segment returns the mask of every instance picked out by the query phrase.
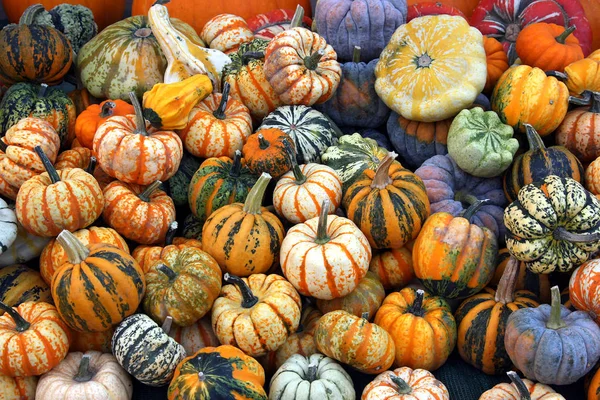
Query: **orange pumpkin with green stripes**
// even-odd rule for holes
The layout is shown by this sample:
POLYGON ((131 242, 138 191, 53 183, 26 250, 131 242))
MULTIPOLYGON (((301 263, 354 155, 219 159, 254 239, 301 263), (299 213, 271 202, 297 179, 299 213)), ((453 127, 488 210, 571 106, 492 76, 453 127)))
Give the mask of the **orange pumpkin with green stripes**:
MULTIPOLYGON (((39 272, 24 265, 14 265, 0 268, 0 301, 9 306, 16 306, 27 301, 41 301, 51 303, 52 299, 50 289, 48 285, 42 278, 39 272)), ((5 312, 0 309, 0 316, 5 312)))
POLYGON ((259 174, 263 172, 267 172, 275 178, 277 178, 289 171, 292 167, 286 148, 287 143, 296 151, 296 147, 292 138, 287 134, 278 128, 263 128, 248 137, 247 141, 243 148, 243 152, 248 169, 255 174, 259 174))
POLYGON ((406 246, 398 249, 392 249, 374 254, 369 267, 369 271, 375 273, 383 285, 386 290, 403 288, 409 284, 415 277, 412 259, 412 246, 413 242, 409 242, 406 246))

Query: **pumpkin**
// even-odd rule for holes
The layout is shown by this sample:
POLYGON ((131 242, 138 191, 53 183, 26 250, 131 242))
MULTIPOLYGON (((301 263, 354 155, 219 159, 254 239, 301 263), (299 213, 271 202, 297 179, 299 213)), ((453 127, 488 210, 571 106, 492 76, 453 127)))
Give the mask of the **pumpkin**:
POLYGON ((185 349, 167 334, 172 321, 170 317, 161 328, 149 317, 143 314, 133 314, 122 321, 115 330, 112 340, 113 354, 119 363, 126 371, 143 384, 151 386, 162 386, 170 382, 177 366, 186 356, 185 349))
POLYGON ((484 92, 489 93, 493 90, 496 84, 504 72, 509 68, 508 57, 501 43, 496 39, 490 36, 484 36, 484 48, 486 53, 487 71, 487 77, 484 92))
POLYGON ((500 383, 482 394, 479 400, 559 400, 565 400, 565 398, 556 392, 550 387, 544 384, 536 383, 526 379, 521 379, 514 371, 506 372, 512 382, 513 383, 500 383))
POLYGON ((567 178, 571 178, 579 182, 584 181, 584 170, 578 158, 566 148, 561 146, 554 146, 547 148, 534 128, 526 123, 527 140, 529 144, 530 150, 516 157, 512 167, 507 170, 504 176, 503 183, 506 196, 509 201, 514 201, 520 191, 524 186, 541 180, 550 175, 555 175, 567 178))
POLYGON ((30 179, 21 186, 16 199, 16 216, 26 230, 35 235, 49 237, 58 235, 64 228, 73 231, 89 226, 101 215, 103 206, 103 193, 94 177, 83 170, 78 168, 55 170, 51 162, 45 154, 41 146, 36 146, 35 150, 47 171, 30 179))
POLYGON ((337 54, 321 35, 301 27, 294 27, 276 35, 269 43, 265 50, 264 73, 268 81, 284 104, 309 106, 327 101, 337 89, 341 76, 341 67, 337 60, 337 54))
POLYGON ((556 71, 547 71, 546 75, 556 77, 564 81, 570 93, 574 96, 585 95, 585 91, 600 92, 600 60, 596 60, 591 58, 584 58, 567 65, 564 69, 564 73, 556 71))
POLYGON ((486 57, 481 34, 475 28, 471 28, 464 18, 458 16, 434 15, 415 19, 397 29, 381 55, 375 70, 376 79, 375 88, 380 98, 394 111, 407 119, 428 122, 439 121, 453 116, 471 104, 483 89, 486 81, 486 57))
POLYGON ((599 168, 600 166, 600 162, 597 157, 597 159, 590 163, 586 169, 585 174, 585 185, 586 189, 590 191, 592 194, 596 195, 600 194, 600 181, 597 176, 600 172, 599 168))
POLYGON ((545 71, 550 70, 564 71, 565 67, 574 62, 585 58, 577 37, 571 34, 577 29, 574 25, 566 27, 552 23, 539 22, 526 26, 519 34, 516 41, 516 51, 522 63, 533 67, 537 67, 545 71))
POLYGON ((243 148, 247 168, 252 173, 256 175, 264 172, 268 173, 277 178, 284 174, 292 168, 291 161, 287 153, 288 151, 286 145, 294 146, 292 138, 281 130, 277 128, 267 128, 249 136, 247 141, 243 148))
POLYGON ((393 339, 384 329, 373 323, 368 322, 366 313, 363 318, 357 317, 342 310, 336 310, 328 313, 321 317, 316 327, 314 335, 318 350, 325 355, 350 366, 366 374, 375 374, 389 369, 394 361, 395 348, 393 339))
POLYGON ((0 386, 5 400, 31 400, 35 399, 36 389, 38 381, 38 376, 24 377, 11 377, 3 375, 0 375, 0 386))
POLYGON ((374 323, 388 332, 395 343, 395 365, 434 370, 444 364, 453 350, 457 340, 456 323, 449 306, 443 298, 430 295, 421 289, 416 290, 408 287, 398 292, 393 292, 385 298, 375 317, 374 323))
POLYGON ((204 42, 212 49, 219 50, 227 54, 237 51, 241 44, 253 41, 254 35, 243 18, 232 14, 219 14, 209 20, 202 29, 200 35, 204 42))
POLYGON ((600 390, 598 381, 600 378, 600 373, 598 373, 597 364, 590 372, 586 377, 585 384, 587 388, 587 400, 597 400, 600 394, 600 390))
POLYGON ((580 184, 571 178, 563 178, 553 174, 540 181, 524 186, 519 193, 518 198, 505 209, 504 218, 507 229, 506 242, 509 252, 520 261, 525 261, 528 269, 536 273, 548 274, 554 271, 567 272, 586 261, 596 251, 600 248, 600 215, 597 215, 600 205, 599 201, 580 184))
POLYGON ((30 83, 19 83, 10 87, 4 97, 0 106, 0 129, 4 132, 24 118, 29 117, 35 117, 49 122, 59 135, 62 147, 67 149, 75 136, 75 131, 76 113, 74 104, 70 98, 61 90, 56 88, 50 88, 45 84, 38 85, 30 83))
POLYGON ((92 149, 94 137, 98 128, 109 118, 113 116, 124 116, 135 113, 133 106, 122 100, 106 100, 98 104, 90 104, 82 113, 78 115, 75 124, 75 135, 81 146, 92 149))
POLYGON ((17 218, 15 213, 14 208, 9 207, 4 199, 0 198, 0 254, 4 253, 15 241, 17 237, 17 218))
POLYGON ((426 1, 414 4, 408 6, 406 22, 409 22, 414 19, 422 16, 431 15, 438 15, 442 14, 451 15, 455 15, 460 16, 466 19, 466 18, 462 11, 454 6, 440 2, 426 1))
POLYGON ((214 302, 211 319, 214 332, 221 343, 236 346, 247 354, 253 357, 264 355, 271 351, 277 350, 286 340, 289 335, 295 332, 299 325, 301 313, 301 303, 299 294, 289 282, 279 275, 252 274, 247 278, 241 278, 225 273, 224 280, 229 284, 222 287, 220 297, 214 302))
MULTIPOLYGON (((262 12, 249 18, 245 18, 249 28, 253 31, 255 39, 260 39, 269 41, 279 33, 289 29, 294 18, 301 9, 303 14, 305 9, 310 12, 311 8, 307 8, 302 5, 302 1, 295 1, 293 5, 297 9, 289 8, 270 9, 266 12, 262 12)), ((302 16, 299 26, 310 29, 313 22, 309 16, 302 16)), ((252 6, 258 6, 254 4, 252 6)))
POLYGON ((512 163, 515 154, 519 147, 518 139, 513 138, 513 130, 511 126, 503 124, 497 114, 492 111, 485 111, 478 107, 461 111, 454 119, 448 132, 448 153, 462 170, 474 176, 479 177, 489 178, 501 175, 512 163))
POLYGON ((378 59, 371 60, 367 63, 361 61, 362 48, 355 46, 352 61, 341 64, 342 76, 338 88, 327 102, 314 107, 328 116, 339 126, 349 126, 359 128, 376 128, 385 123, 391 111, 379 97, 375 91, 375 69, 378 59))
POLYGON ((314 354, 307 357, 299 354, 294 354, 279 368, 270 381, 269 400, 278 400, 297 398, 354 400, 356 395, 351 377, 341 366, 332 359, 321 354, 314 354))
POLYGON ((72 352, 77 352, 98 351, 102 353, 111 353, 111 342, 114 331, 114 327, 102 332, 78 332, 73 338, 69 351, 72 352))
POLYGON ((376 141, 377 144, 390 152, 393 148, 392 145, 388 137, 387 133, 380 132, 379 130, 373 129, 361 129, 358 133, 364 138, 368 138, 376 141))
POLYGON ((396 153, 389 153, 381 162, 376 170, 368 169, 364 171, 362 176, 348 188, 343 197, 343 204, 349 219, 355 222, 368 239, 371 246, 378 249, 389 248, 399 248, 409 241, 416 238, 424 222, 429 215, 430 206, 425 187, 420 178, 394 161, 396 153))
POLYGON ((56 366, 67 354, 72 333, 68 327, 61 319, 54 306, 44 302, 34 302, 30 301, 13 308, 0 302, 0 307, 5 313, 0 318, 0 339, 3 344, 0 350, 0 375, 27 377, 46 373, 56 366))
POLYGON ((170 179, 163 183, 163 187, 165 191, 173 200, 174 204, 178 207, 184 206, 188 204, 188 195, 190 184, 195 173, 201 165, 202 160, 193 156, 184 150, 183 155, 178 170, 170 179))
POLYGON ((543 304, 536 308, 523 308, 512 313, 508 320, 505 333, 505 349, 516 367, 528 378, 546 384, 554 384, 563 385, 573 383, 585 375, 594 365, 600 356, 600 347, 598 340, 600 336, 600 329, 587 312, 571 312, 560 304, 560 289, 556 286, 551 289, 552 295, 552 305, 543 304))
POLYGON ((456 217, 446 212, 439 212, 432 215, 425 223, 414 245, 412 254, 415 273, 423 285, 435 295, 442 296, 449 299, 469 297, 479 292, 489 283, 493 276, 495 268, 495 262, 498 251, 498 245, 496 237, 489 229, 471 223, 470 219, 479 207, 483 205, 485 201, 478 200, 464 212, 462 216, 456 217))
POLYGON ((491 102, 492 110, 498 114, 502 122, 512 126, 517 131, 526 132, 526 124, 531 124, 541 136, 547 136, 556 129, 565 116, 568 108, 569 94, 566 85, 553 77, 546 76, 543 70, 525 65, 518 65, 507 69, 498 81, 492 94, 491 102))
MULTIPOLYGON (((25 263, 39 256, 43 249, 50 239, 33 235, 27 231, 23 227, 17 219, 17 237, 11 246, 0 255, 0 267, 4 267, 20 263, 25 263)), ((10 207, 14 209, 14 205, 10 207)))
POLYGON ((558 145, 565 147, 572 152, 581 162, 586 163, 593 161, 600 156, 600 145, 596 145, 597 136, 600 136, 600 92, 593 93, 591 107, 579 108, 572 111, 568 112, 556 131, 555 137, 558 145))
POLYGON ((184 327, 173 325, 168 333, 175 341, 183 346, 187 354, 194 354, 206 347, 215 347, 220 345, 219 341, 214 332, 212 327, 210 313, 205 316, 191 325, 184 327))
MULTIPOLYGON (((99 104, 101 101, 90 94, 85 88, 72 90, 68 94, 69 98, 73 101, 76 111, 76 115, 80 114, 87 109, 90 105, 95 104, 99 104)), ((77 137, 75 138, 72 144, 72 147, 76 147, 74 145, 78 143, 77 137)))
POLYGON ((83 169, 94 177, 97 181, 101 189, 105 187, 114 180, 114 178, 105 173, 102 168, 98 166, 96 157, 92 156, 92 151, 85 147, 75 147, 75 148, 61 152, 58 156, 54 165, 54 167, 58 170, 69 168, 78 168, 83 169))
MULTIPOLYGON (((8 306, 13 307, 28 301, 52 303, 52 299, 49 286, 44 281, 38 271, 29 268, 20 264, 6 267, 0 269, 0 301, 8 306)), ((4 310, 0 310, 0 315, 4 314, 4 310)))
POLYGON ((135 110, 135 115, 129 115, 122 117, 112 117, 98 127, 93 142, 93 150, 102 169, 109 175, 123 182, 141 185, 147 185, 157 180, 167 180, 176 173, 183 155, 183 148, 182 141, 176 133, 171 131, 163 131, 148 127, 147 122, 143 117, 140 104, 134 93, 130 91, 130 98, 135 110))
POLYGON ((39 380, 36 392, 36 400, 52 400, 72 398, 88 398, 93 397, 97 399, 132 399, 133 387, 130 377, 120 365, 112 354, 104 354, 94 351, 84 353, 77 352, 69 353, 65 359, 51 371, 43 375, 39 380))
POLYGON ((6 84, 11 85, 17 82, 26 82, 45 83, 51 85, 60 83, 63 77, 69 70, 73 62, 73 54, 71 45, 67 37, 57 30, 49 26, 30 24, 23 20, 17 25, 10 24, 0 31, 0 51, 4 54, 10 54, 11 56, 0 59, 0 80, 6 84))
POLYGON ((283 274, 302 295, 324 300, 330 300, 348 295, 356 288, 367 272, 372 253, 367 238, 351 220, 335 215, 327 215, 329 207, 326 200, 321 208, 320 215, 301 224, 297 224, 289 230, 282 243, 280 257, 283 274))
POLYGON ((401 248, 388 250, 373 255, 371 262, 369 266, 369 271, 375 274, 386 290, 397 289, 407 286, 414 278, 414 270, 412 260, 412 253, 411 246, 407 245, 401 248))
MULTIPOLYGON (((53 238, 44 248, 40 256, 39 266, 41 275, 45 282, 50 285, 55 272, 59 270, 63 265, 69 261, 68 253, 59 241, 53 238)), ((129 254, 129 247, 123 238, 114 230, 110 228, 97 227, 93 226, 88 229, 81 229, 72 233, 84 246, 88 246, 100 243, 114 246, 119 248, 129 254)))
POLYGON ((160 180, 144 188, 134 184, 128 184, 118 181, 114 181, 105 187, 103 192, 105 201, 103 217, 107 224, 124 237, 142 244, 154 244, 163 241, 169 226, 175 219, 175 207, 171 198, 164 192, 156 188, 160 185, 160 180))
POLYGON ((573 306, 578 310, 586 311, 593 315, 596 321, 600 321, 600 315, 599 302, 597 296, 598 291, 596 287, 597 277, 600 271, 599 260, 594 259, 584 263, 576 269, 571 276, 569 284, 569 297, 573 306))
POLYGON ((266 400, 267 396, 263 388, 265 378, 262 366, 253 358, 242 351, 230 345, 225 345, 217 347, 207 347, 181 361, 176 369, 168 390, 168 400, 184 399, 205 400, 223 398, 232 398, 266 400))
POLYGON ((428 159, 436 155, 443 155, 447 154, 447 135, 453 119, 447 119, 435 122, 422 122, 409 120, 392 111, 387 123, 387 130, 392 146, 398 154, 402 164, 409 168, 414 169, 418 168, 428 159))
POLYGON ((201 246, 201 237, 203 225, 203 220, 202 222, 191 213, 186 216, 183 224, 182 237, 189 239, 200 240, 200 248, 201 246))
POLYGON ((412 369, 409 367, 403 367, 390 371, 386 371, 380 374, 370 383, 364 389, 361 400, 377 400, 391 398, 401 400, 415 398, 426 400, 449 400, 450 398, 448 390, 444 384, 433 376, 429 371, 422 369, 412 369))
POLYGON ((229 97, 229 84, 225 83, 223 94, 213 93, 196 105, 189 114, 187 123, 180 133, 181 138, 186 150, 195 156, 204 158, 225 156, 233 158, 236 150, 241 150, 248 138, 252 133, 252 122, 249 110, 239 101, 229 97))

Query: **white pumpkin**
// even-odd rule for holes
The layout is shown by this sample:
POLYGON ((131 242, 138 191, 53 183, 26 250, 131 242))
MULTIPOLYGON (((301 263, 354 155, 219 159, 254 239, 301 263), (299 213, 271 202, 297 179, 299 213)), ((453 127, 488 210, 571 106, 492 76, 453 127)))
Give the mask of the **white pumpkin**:
POLYGON ((4 253, 14 242, 17 236, 17 220, 15 212, 13 208, 10 208, 4 199, 0 198, 0 254, 4 253))
MULTIPOLYGON (((17 233, 16 238, 10 247, 0 255, 0 267, 25 263, 39 256, 46 245, 52 238, 39 237, 31 234, 23 228, 21 224, 17 222, 17 233)), ((3 234, 0 230, 0 236, 3 234)))

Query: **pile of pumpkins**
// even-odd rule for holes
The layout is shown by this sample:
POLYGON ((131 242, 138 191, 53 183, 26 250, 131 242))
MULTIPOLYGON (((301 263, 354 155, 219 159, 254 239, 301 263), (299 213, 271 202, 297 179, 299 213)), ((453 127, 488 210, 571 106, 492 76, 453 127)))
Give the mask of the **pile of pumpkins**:
POLYGON ((600 375, 594 367, 600 357, 600 178, 600 50, 582 6, 573 1, 548 1, 546 23, 520 17, 495 33, 506 1, 481 0, 470 16, 441 2, 408 5, 402 0, 319 0, 312 21, 301 8, 273 10, 247 19, 231 14, 215 15, 197 29, 169 15, 169 1, 161 0, 99 32, 90 9, 63 4, 47 10, 40 3, 27 8, 18 22, 0 30, 0 75, 3 96, 0 108, 0 394, 2 399, 132 399, 132 377, 149 386, 168 386, 168 399, 450 399, 447 387, 433 376, 456 348, 463 360, 489 375, 506 375, 508 381, 482 394, 480 399, 565 399, 548 385, 567 385, 588 375, 588 400, 600 400, 600 375), (374 376, 362 393, 357 393, 347 367, 374 376), (550 19, 558 3, 561 15, 550 19))

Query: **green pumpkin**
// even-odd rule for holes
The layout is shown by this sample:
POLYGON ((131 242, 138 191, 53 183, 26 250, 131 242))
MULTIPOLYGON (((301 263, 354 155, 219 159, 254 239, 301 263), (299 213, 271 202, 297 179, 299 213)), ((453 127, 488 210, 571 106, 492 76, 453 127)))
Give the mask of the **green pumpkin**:
POLYGON ((203 221, 197 218, 193 214, 189 213, 186 217, 183 223, 182 236, 189 239, 194 239, 201 240, 202 235, 203 221))
POLYGON ((184 150, 182 159, 178 170, 172 177, 163 184, 164 189, 173 200, 176 206, 183 206, 188 204, 188 194, 189 186, 193 176, 200 166, 201 162, 200 159, 193 156, 184 150))
POLYGON ((49 87, 45 84, 39 85, 31 83, 17 83, 9 88, 0 104, 0 131, 4 132, 14 125, 20 120, 27 117, 35 117, 46 120, 54 127, 60 138, 63 149, 70 144, 75 135, 74 131, 76 116, 75 106, 73 102, 65 92, 53 87, 49 87))
POLYGON ((344 193, 355 180, 359 178, 365 169, 369 169, 376 170, 381 160, 388 154, 388 150, 379 146, 375 140, 368 138, 363 138, 358 132, 351 135, 345 135, 339 138, 338 144, 330 147, 321 155, 322 163, 330 167, 336 171, 342 180, 344 193))
POLYGON ((448 152, 460 168, 473 176, 487 178, 498 176, 504 172, 510 165, 519 146, 518 140, 513 137, 513 128, 503 123, 494 111, 485 111, 478 107, 461 111, 454 119, 449 130, 447 140, 448 152))

